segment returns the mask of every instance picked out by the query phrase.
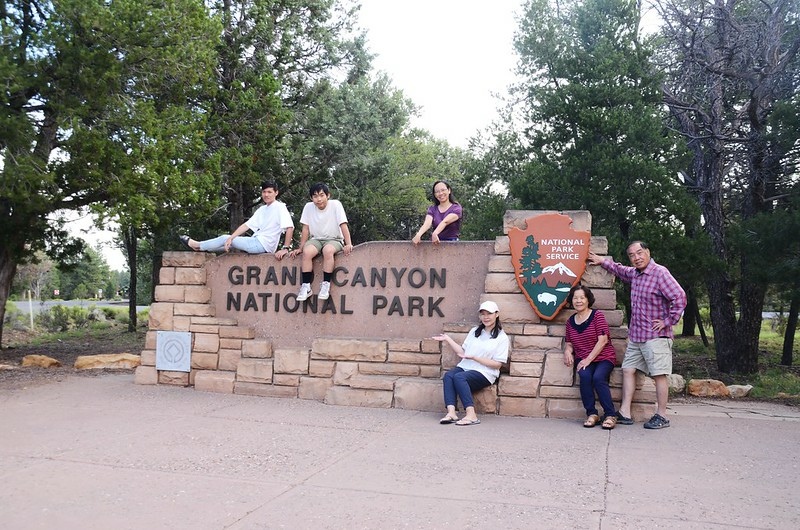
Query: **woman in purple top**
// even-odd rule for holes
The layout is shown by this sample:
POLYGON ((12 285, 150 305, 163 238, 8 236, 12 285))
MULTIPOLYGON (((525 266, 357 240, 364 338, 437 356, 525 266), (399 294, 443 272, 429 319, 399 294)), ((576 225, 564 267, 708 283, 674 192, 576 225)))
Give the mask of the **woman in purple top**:
POLYGON ((435 245, 442 241, 458 241, 459 237, 462 214, 462 206, 453 198, 451 186, 446 181, 436 181, 433 186, 433 205, 428 208, 424 223, 412 240, 415 245, 419 244, 422 236, 426 232, 433 226, 434 230, 431 235, 431 240, 435 245))
POLYGON ((566 333, 564 355, 564 363, 571 367, 577 359, 576 371, 579 377, 581 398, 587 415, 584 427, 590 428, 601 422, 595 403, 595 391, 605 414, 601 425, 605 429, 612 429, 616 426, 617 418, 609 387, 609 378, 616 361, 616 354, 609 338, 609 327, 602 312, 591 309, 595 299, 590 289, 584 286, 576 285, 568 292, 567 303, 577 311, 566 321, 566 333))

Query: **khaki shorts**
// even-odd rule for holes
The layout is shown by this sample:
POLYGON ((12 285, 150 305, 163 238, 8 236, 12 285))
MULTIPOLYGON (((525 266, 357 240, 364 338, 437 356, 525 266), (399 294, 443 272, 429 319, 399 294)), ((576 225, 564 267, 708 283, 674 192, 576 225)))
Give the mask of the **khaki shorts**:
POLYGON ((343 241, 338 239, 324 239, 310 238, 306 243, 306 245, 310 245, 315 247, 320 254, 324 246, 330 245, 334 247, 337 253, 343 251, 343 241))
POLYGON ((650 376, 664 375, 668 375, 672 373, 672 348, 673 340, 668 338, 655 338, 642 343, 628 342, 626 352, 622 364, 622 368, 634 368, 650 376))

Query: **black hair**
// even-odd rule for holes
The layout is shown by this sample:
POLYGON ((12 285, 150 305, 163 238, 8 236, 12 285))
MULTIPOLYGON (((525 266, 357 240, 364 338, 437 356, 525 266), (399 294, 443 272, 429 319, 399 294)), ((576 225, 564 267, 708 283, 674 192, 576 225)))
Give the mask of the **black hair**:
POLYGON ((438 180, 433 183, 431 190, 431 198, 434 205, 438 205, 440 203, 436 197, 435 192, 435 188, 437 184, 441 183, 445 185, 450 192, 449 199, 451 203, 456 204, 460 204, 455 199, 453 194, 451 185, 446 181, 442 180, 438 180))
POLYGON ((270 188, 274 189, 278 193, 279 189, 277 182, 273 181, 264 181, 261 183, 261 187, 262 191, 265 189, 270 188))
POLYGON ((595 297, 592 292, 589 288, 580 284, 577 284, 571 288, 567 296, 566 300, 569 307, 571 308, 573 307, 572 300, 574 295, 576 291, 581 290, 583 291, 588 301, 588 306, 591 308, 595 301, 595 297))
MULTIPOLYGON (((499 315, 495 321, 495 325, 490 334, 491 339, 496 339, 502 329, 501 321, 499 315)), ((485 325, 481 322, 477 328, 475 332, 475 337, 480 337, 481 333, 485 329, 485 325)))
POLYGON ((627 249, 628 249, 632 246, 638 243, 641 247, 641 248, 646 250, 650 248, 649 247, 644 241, 639 240, 635 240, 630 243, 626 248, 626 255, 627 253, 627 249))
POLYGON ((309 191, 309 195, 311 198, 315 194, 321 191, 327 195, 331 195, 328 186, 324 183, 320 182, 315 184, 310 187, 309 191))

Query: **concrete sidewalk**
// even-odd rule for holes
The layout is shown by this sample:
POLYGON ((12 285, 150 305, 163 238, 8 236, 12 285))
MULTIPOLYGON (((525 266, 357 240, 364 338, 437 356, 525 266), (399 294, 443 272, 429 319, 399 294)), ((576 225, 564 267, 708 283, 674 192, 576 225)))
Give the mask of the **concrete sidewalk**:
POLYGON ((640 423, 607 431, 583 428, 577 421, 483 416, 481 426, 439 426, 437 414, 391 409, 344 408, 308 401, 205 393, 183 388, 134 385, 130 374, 72 378, 15 392, 0 390, 0 526, 5 529, 63 529, 456 528, 800 528, 800 410, 767 404, 711 401, 672 406, 670 429, 645 431, 640 423))

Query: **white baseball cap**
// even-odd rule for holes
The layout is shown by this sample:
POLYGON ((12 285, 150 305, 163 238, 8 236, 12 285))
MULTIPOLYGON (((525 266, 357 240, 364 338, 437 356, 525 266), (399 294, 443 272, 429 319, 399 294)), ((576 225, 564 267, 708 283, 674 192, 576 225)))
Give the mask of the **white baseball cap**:
POLYGON ((491 301, 485 301, 479 306, 479 311, 484 310, 485 310, 491 313, 495 313, 499 312, 499 308, 497 304, 495 302, 491 301))

